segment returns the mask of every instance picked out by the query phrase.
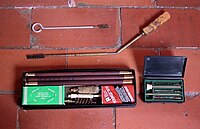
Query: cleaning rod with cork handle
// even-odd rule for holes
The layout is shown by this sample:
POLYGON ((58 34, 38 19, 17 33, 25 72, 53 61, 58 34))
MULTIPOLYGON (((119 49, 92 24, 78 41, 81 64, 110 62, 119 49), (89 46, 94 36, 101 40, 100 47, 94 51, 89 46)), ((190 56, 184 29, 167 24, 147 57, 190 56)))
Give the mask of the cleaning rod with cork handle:
POLYGON ((139 35, 123 46, 116 51, 114 52, 96 52, 80 53, 64 53, 48 54, 32 54, 26 55, 27 59, 36 59, 50 57, 59 57, 66 56, 70 57, 85 56, 100 56, 111 55, 118 54, 135 42, 142 37, 142 36, 147 35, 158 28, 160 26, 170 19, 170 14, 167 12, 165 12, 162 14, 147 26, 146 27, 142 29, 142 31, 139 35))

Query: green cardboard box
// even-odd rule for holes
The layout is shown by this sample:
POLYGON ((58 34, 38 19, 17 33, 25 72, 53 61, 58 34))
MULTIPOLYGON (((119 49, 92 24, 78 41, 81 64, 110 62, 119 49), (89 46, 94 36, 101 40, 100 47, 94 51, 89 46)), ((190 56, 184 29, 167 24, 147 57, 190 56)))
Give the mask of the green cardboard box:
POLYGON ((62 105, 66 104, 64 102, 65 97, 64 93, 65 89, 64 86, 29 86, 25 87, 24 85, 23 89, 22 98, 22 105, 62 105))

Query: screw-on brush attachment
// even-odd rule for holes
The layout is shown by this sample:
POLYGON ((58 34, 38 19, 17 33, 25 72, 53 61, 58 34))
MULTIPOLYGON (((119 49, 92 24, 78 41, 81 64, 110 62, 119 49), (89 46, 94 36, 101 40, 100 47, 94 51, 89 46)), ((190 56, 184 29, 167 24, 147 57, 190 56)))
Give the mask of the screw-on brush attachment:
POLYGON ((99 26, 97 27, 101 29, 105 28, 109 28, 109 25, 107 24, 100 24, 96 26, 99 26))
POLYGON ((25 56, 27 57, 25 58, 30 59, 34 59, 45 58, 45 55, 43 54, 30 54, 25 56))

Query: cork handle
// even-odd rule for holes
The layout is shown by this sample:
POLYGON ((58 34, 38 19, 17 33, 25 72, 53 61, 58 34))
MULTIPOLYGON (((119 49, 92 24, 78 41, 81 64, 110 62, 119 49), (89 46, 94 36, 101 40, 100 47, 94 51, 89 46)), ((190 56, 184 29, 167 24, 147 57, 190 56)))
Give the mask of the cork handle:
POLYGON ((158 26, 160 26, 170 19, 170 14, 167 12, 165 12, 157 18, 147 26, 148 27, 143 28, 143 32, 147 35, 148 34, 154 30, 156 30, 158 26))

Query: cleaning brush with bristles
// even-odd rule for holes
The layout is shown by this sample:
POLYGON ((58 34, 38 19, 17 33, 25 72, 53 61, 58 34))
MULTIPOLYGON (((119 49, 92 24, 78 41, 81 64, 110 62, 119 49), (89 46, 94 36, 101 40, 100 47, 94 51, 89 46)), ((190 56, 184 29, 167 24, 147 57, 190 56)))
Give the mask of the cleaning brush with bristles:
POLYGON ((59 53, 53 54, 45 54, 39 53, 41 54, 30 54, 26 55, 26 58, 29 59, 37 59, 49 57, 56 57, 56 56, 60 57, 65 56, 65 53, 63 53, 57 54, 59 53))
POLYGON ((32 27, 32 31, 36 33, 39 33, 43 31, 41 30, 63 30, 68 29, 66 30, 73 29, 88 29, 101 28, 99 29, 109 28, 109 25, 107 24, 90 25, 86 25, 72 26, 44 26, 40 23, 37 22, 33 24, 32 27))
MULTIPOLYGON (((37 59, 49 57, 60 57, 65 56, 69 57, 86 56, 102 56, 118 54, 120 53, 125 49, 142 37, 146 35, 147 35, 155 30, 160 26, 170 19, 170 14, 167 12, 165 12, 162 14, 147 26, 143 28, 140 34, 139 34, 129 42, 118 49, 117 51, 113 52, 97 52, 75 53, 62 53, 58 54, 60 53, 54 54, 37 54, 27 55, 27 59, 37 59)), ((103 25, 98 25, 95 27, 101 28, 105 28, 110 27, 106 24, 101 24, 103 25)))

